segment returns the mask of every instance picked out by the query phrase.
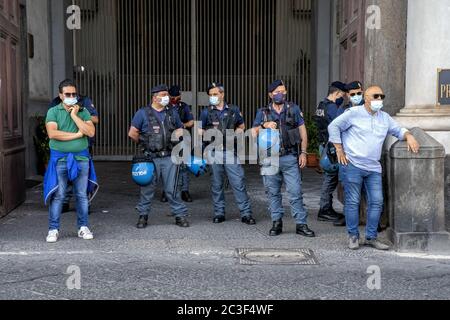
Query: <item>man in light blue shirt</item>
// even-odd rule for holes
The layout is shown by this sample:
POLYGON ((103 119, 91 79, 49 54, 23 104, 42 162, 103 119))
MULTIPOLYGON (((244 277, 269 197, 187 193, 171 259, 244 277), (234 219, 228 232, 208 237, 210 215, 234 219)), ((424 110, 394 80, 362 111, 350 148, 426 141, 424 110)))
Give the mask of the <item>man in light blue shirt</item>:
POLYGON ((368 203, 366 238, 365 244, 380 250, 389 250, 388 246, 377 240, 379 222, 383 206, 382 167, 380 162, 383 144, 388 135, 392 135, 401 140, 406 140, 410 151, 418 154, 420 146, 409 131, 402 128, 386 113, 381 111, 385 97, 381 88, 376 86, 368 88, 365 94, 365 105, 352 108, 332 122, 328 128, 331 142, 336 146, 339 163, 344 171, 345 213, 348 232, 350 236, 350 249, 355 250, 359 249, 359 211, 362 187, 365 186, 368 203))

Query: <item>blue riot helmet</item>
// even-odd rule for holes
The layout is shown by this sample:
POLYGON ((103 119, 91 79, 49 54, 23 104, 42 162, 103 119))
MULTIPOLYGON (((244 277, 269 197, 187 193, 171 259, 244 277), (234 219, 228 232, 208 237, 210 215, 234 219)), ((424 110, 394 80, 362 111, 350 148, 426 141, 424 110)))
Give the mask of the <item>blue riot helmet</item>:
POLYGON ((323 170, 328 173, 335 173, 339 171, 339 164, 337 158, 336 150, 333 144, 329 143, 328 143, 324 149, 320 160, 320 165, 323 170))
POLYGON ((259 150, 262 151, 269 151, 269 150, 273 153, 279 153, 280 149, 280 134, 278 130, 268 129, 261 129, 258 138, 258 142, 259 150))
POLYGON ((339 165, 337 164, 332 164, 332 163, 327 155, 325 155, 320 161, 320 165, 323 170, 328 173, 335 173, 339 171, 339 165))
POLYGON ((147 158, 136 158, 133 160, 132 175, 133 181, 138 185, 142 187, 149 186, 153 181, 155 173, 155 166, 153 162, 147 158))
POLYGON ((186 165, 188 169, 194 176, 199 177, 205 174, 208 170, 208 166, 206 160, 194 156, 193 155, 191 159, 186 165))

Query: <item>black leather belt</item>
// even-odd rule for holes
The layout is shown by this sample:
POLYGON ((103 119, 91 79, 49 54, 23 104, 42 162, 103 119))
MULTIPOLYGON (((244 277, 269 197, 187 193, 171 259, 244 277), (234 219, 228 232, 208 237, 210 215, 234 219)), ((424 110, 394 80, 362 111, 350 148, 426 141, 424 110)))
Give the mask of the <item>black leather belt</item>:
POLYGON ((171 155, 171 151, 162 151, 160 152, 145 152, 145 155, 150 157, 153 158, 161 158, 170 157, 171 155))

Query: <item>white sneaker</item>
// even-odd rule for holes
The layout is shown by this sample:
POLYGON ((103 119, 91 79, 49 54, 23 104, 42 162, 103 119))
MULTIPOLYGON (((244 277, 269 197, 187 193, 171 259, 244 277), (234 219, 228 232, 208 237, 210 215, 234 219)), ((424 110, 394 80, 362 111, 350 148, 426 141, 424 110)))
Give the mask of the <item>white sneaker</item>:
POLYGON ((58 239, 59 235, 59 231, 57 230, 50 230, 46 239, 46 242, 49 243, 56 243, 58 239))
POLYGON ((94 239, 93 233, 90 231, 88 227, 81 227, 78 233, 78 237, 83 239, 86 240, 90 240, 94 239))

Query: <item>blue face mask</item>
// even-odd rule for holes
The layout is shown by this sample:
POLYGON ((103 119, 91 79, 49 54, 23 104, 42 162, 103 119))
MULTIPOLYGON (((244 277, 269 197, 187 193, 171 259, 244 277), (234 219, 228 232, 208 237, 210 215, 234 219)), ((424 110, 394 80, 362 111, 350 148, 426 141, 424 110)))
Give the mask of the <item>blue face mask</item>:
POLYGON ((373 112, 377 112, 381 110, 384 106, 384 105, 383 101, 379 100, 373 100, 375 101, 371 101, 371 109, 373 112))
POLYGON ((220 104, 220 100, 218 96, 210 96, 209 100, 211 105, 214 106, 216 106, 220 104))
POLYGON ((336 104, 337 106, 341 106, 344 102, 344 98, 340 98, 336 100, 336 104))
POLYGON ((71 98, 65 98, 63 102, 65 105, 69 106, 73 106, 77 104, 78 103, 78 99, 73 97, 71 98))
POLYGON ((286 101, 286 95, 282 93, 279 93, 273 96, 273 102, 278 105, 281 105, 285 103, 286 101))
POLYGON ((350 99, 353 105, 356 106, 360 106, 362 103, 363 99, 362 95, 356 95, 350 98, 350 99))

